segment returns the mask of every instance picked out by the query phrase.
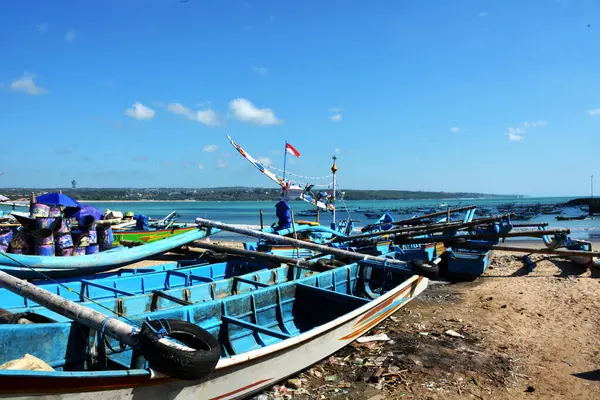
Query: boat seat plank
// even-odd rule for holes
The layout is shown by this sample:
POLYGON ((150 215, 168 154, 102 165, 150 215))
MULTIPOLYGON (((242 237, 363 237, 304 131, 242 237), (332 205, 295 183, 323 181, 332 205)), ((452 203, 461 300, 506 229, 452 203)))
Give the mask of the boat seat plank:
POLYGON ((254 285, 261 287, 269 287, 270 285, 259 281, 255 281, 248 279, 236 276, 236 277, 232 278, 237 281, 254 285))
POLYGON ((273 330, 268 328, 233 317, 224 315, 220 318, 225 322, 233 324, 264 334, 278 338, 283 340, 287 339, 291 337, 291 335, 273 330))
POLYGON ((132 296, 135 294, 134 293, 112 287, 107 286, 93 281, 85 280, 80 281, 85 285, 89 287, 90 286, 102 289, 116 294, 120 294, 128 296, 132 296))

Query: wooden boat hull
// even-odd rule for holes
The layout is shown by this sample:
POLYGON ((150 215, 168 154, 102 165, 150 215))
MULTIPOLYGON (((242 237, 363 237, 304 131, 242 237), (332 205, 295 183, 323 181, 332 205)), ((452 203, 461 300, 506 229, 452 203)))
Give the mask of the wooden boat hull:
POLYGON ((134 230, 130 231, 124 230, 114 232, 114 244, 119 244, 123 241, 142 243, 149 243, 192 231, 197 228, 193 226, 192 227, 150 230, 134 230))
POLYGON ((183 400, 191 399, 227 400, 240 399, 267 388, 330 355, 370 330, 409 302, 427 287, 428 279, 414 275, 385 294, 343 315, 313 329, 269 346, 220 360, 215 371, 204 380, 190 381, 175 380, 157 373, 139 370, 100 372, 52 372, 30 371, 0 371, 0 398, 62 400, 81 400, 88 399, 117 400, 135 398, 165 398, 183 400))

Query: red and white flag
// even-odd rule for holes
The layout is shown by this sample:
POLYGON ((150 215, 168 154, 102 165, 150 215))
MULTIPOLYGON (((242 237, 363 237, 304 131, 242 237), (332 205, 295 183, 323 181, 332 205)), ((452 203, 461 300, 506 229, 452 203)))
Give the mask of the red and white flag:
POLYGON ((300 158, 300 154, 293 146, 288 143, 286 143, 286 153, 292 154, 293 155, 299 158, 300 158))

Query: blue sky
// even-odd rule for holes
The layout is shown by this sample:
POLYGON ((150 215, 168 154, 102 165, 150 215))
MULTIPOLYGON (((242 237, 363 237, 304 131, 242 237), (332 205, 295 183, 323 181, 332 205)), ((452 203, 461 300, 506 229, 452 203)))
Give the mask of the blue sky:
POLYGON ((328 175, 332 154, 338 155, 340 185, 347 188, 462 191, 540 195, 587 195, 591 173, 599 174, 600 118, 600 1, 339 1, 248 1, 110 0, 106 1, 7 1, 0 4, 0 137, 2 146, 0 187, 66 187, 75 178, 82 187, 147 187, 270 186, 270 182, 234 151, 225 137, 228 133, 253 156, 267 158, 281 169, 285 139, 299 150, 302 156, 287 167, 294 173, 309 176, 328 175))

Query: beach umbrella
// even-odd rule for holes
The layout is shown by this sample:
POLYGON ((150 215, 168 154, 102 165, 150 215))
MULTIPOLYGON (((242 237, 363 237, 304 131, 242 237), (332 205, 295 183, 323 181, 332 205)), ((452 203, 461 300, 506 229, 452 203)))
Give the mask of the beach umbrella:
POLYGON ((76 200, 71 197, 66 195, 59 192, 51 192, 37 197, 36 202, 47 205, 51 205, 67 207, 80 207, 80 204, 76 200))
POLYGON ((83 218, 88 216, 92 216, 96 221, 100 220, 102 217, 102 212, 97 208, 90 205, 82 204, 81 203, 80 208, 71 216, 79 220, 83 218))

